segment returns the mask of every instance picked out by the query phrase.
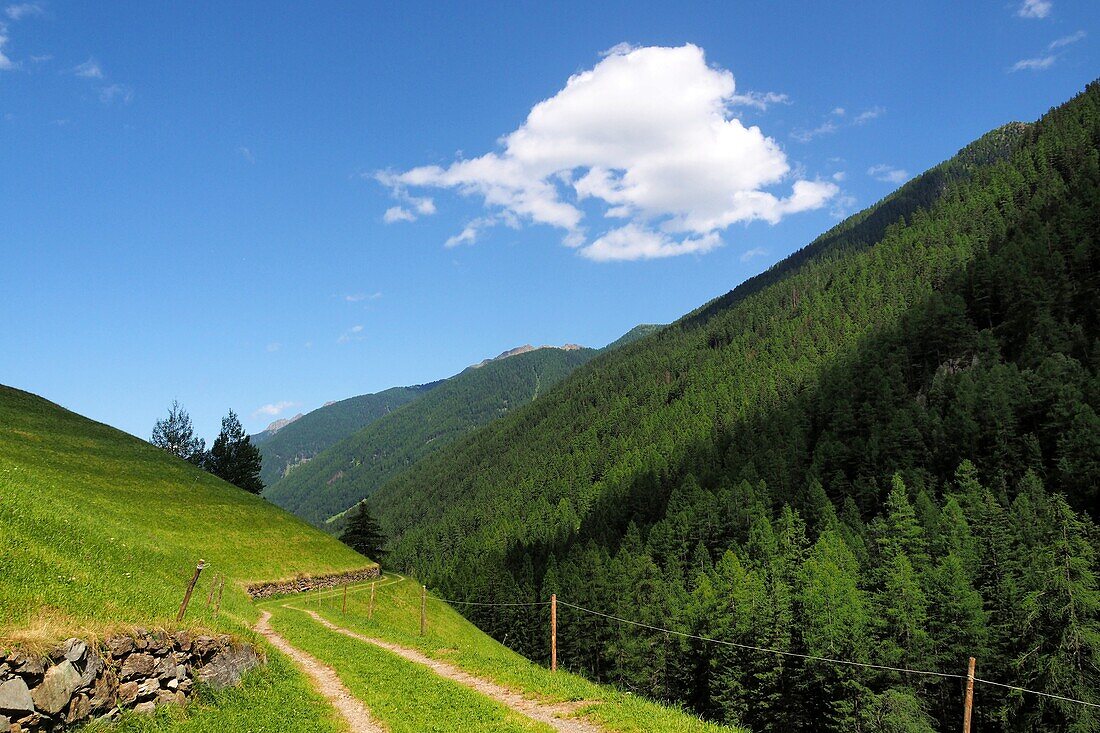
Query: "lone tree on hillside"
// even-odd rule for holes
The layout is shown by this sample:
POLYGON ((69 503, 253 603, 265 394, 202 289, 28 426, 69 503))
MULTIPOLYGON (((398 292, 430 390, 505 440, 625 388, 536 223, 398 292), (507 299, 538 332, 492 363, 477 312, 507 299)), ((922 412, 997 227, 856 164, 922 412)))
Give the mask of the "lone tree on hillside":
POLYGON ((365 500, 350 511, 348 523, 340 537, 341 541, 358 552, 378 562, 382 560, 384 540, 379 524, 369 512, 365 500))
POLYGON ((205 441, 195 436, 189 414, 175 399, 170 406, 168 417, 157 421, 152 432, 151 443, 169 453, 196 465, 201 465, 205 455, 205 441))
POLYGON ((259 449, 251 443, 236 414, 232 410, 222 420, 220 432, 206 458, 204 466, 209 472, 251 493, 260 494, 265 486, 259 476, 262 458, 259 449))

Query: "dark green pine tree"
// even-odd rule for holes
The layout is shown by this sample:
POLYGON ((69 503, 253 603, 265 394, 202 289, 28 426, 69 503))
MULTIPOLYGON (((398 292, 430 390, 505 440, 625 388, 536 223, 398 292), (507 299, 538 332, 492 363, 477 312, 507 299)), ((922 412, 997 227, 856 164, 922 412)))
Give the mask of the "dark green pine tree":
POLYGON ((231 409, 228 415, 222 419, 220 432, 204 461, 204 468, 215 475, 253 494, 260 494, 265 486, 259 476, 262 458, 259 449, 251 443, 236 414, 231 409))
POLYGON ((196 465, 201 465, 205 456, 205 441, 195 436, 189 414, 177 401, 173 401, 169 409, 169 416, 155 423, 150 442, 165 451, 196 465))
POLYGON ((365 502, 361 502, 349 512, 348 522, 340 538, 342 542, 363 555, 372 559, 377 562, 381 562, 384 552, 385 539, 378 523, 370 513, 365 502))
MULTIPOLYGON (((1017 629, 1014 668, 1024 686, 1067 697, 1097 702, 1096 692, 1100 687, 1100 587, 1096 573, 1095 526, 1075 513, 1060 494, 1049 497, 1049 525, 1046 529, 1047 541, 1034 555, 1023 579, 1021 626, 1017 629)), ((1011 718, 1028 724, 1027 730, 1059 730, 1095 733, 1100 730, 1100 710, 1060 700, 1033 696, 1010 698, 1011 718)))

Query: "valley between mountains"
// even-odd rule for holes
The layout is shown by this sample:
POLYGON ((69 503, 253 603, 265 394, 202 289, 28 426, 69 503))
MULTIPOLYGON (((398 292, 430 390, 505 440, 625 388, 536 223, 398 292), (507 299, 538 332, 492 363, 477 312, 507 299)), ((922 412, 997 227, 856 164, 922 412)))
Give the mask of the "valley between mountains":
POLYGON ((606 347, 520 347, 436 381, 340 399, 261 433, 184 458, 13 386, 0 387, 0 731, 349 731, 782 732, 786 731, 924 733, 957 730, 964 714, 980 732, 1100 731, 1100 92, 1095 83, 1033 122, 1006 121, 874 204, 842 221, 789 257, 667 325, 641 325, 606 347), (210 466, 248 445, 263 493, 245 492, 210 466), (375 542, 368 557, 347 538, 366 527, 375 542), (124 638, 128 657, 109 648, 124 638))

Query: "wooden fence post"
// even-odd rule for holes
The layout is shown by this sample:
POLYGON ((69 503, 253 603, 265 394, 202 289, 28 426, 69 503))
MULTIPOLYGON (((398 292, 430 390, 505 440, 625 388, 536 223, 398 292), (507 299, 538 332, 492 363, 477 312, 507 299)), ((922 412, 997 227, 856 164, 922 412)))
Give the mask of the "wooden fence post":
POLYGON ((556 671, 557 667, 557 603, 556 594, 551 594, 551 601, 550 615, 551 621, 551 671, 556 671))
POLYGON ((342 609, 341 611, 342 615, 346 615, 347 591, 347 585, 345 584, 343 588, 343 592, 342 609))
POLYGON ((217 617, 220 613, 220 607, 222 599, 222 595, 224 588, 224 575, 219 575, 218 590, 215 605, 215 616, 217 617))
POLYGON ((218 576, 215 575, 210 587, 210 589, 206 600, 205 607, 208 611, 212 603, 217 585, 218 576))
POLYGON ((205 566, 204 560, 200 559, 196 567, 192 578, 189 584, 177 615, 176 622, 178 623, 182 621, 184 617, 194 589, 201 573, 205 566))
POLYGON ((974 657, 970 657, 968 667, 964 707, 963 733, 970 733, 971 729, 971 719, 973 703, 973 695, 975 675, 975 669, 976 661, 974 657))
POLYGON ((422 585, 421 602, 420 629, 420 636, 424 636, 426 629, 426 586, 422 585))
POLYGON ((373 581, 371 584, 371 592, 369 605, 368 612, 368 619, 372 620, 373 616, 373 612, 375 601, 375 584, 373 581))

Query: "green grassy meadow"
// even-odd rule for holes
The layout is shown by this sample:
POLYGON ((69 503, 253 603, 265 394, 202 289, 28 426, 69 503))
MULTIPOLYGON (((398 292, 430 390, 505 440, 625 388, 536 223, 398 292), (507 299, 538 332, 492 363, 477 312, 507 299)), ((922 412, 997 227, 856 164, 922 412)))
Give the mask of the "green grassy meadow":
MULTIPOLYGON (((273 624, 290 642, 305 647, 320 636, 332 638, 332 644, 367 646, 325 629, 296 608, 306 608, 318 612, 330 622, 359 633, 417 649, 428 656, 448 662, 472 674, 550 702, 576 701, 586 703, 578 709, 586 718, 611 731, 626 733, 713 733, 738 729, 707 723, 687 713, 600 685, 564 671, 550 672, 492 639, 444 602, 429 595, 427 605, 427 634, 419 637, 420 586, 414 581, 393 575, 377 583, 372 614, 369 582, 349 587, 346 612, 342 612, 343 591, 323 591, 267 601, 261 604, 273 613, 273 624)), ((317 643, 315 656, 333 664, 323 644, 317 643)))

